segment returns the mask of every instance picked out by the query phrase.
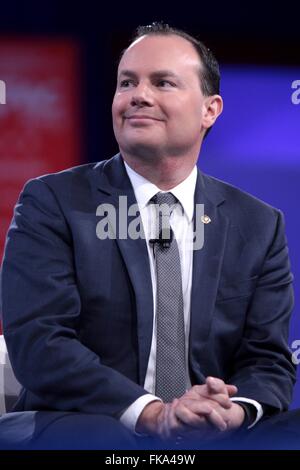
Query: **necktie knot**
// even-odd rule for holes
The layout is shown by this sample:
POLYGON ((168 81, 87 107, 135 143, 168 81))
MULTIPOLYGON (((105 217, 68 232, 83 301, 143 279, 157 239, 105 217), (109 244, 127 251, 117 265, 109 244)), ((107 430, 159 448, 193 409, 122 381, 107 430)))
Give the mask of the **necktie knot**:
POLYGON ((173 237, 173 233, 170 224, 170 217, 175 205, 178 201, 176 197, 172 193, 168 192, 159 192, 151 198, 151 202, 155 205, 156 217, 156 236, 155 240, 165 241, 164 247, 169 247, 173 237))
POLYGON ((163 204, 167 204, 169 207, 172 206, 178 202, 177 198, 170 192, 158 192, 157 194, 152 197, 151 201, 155 202, 154 203, 159 205, 159 206, 163 204))

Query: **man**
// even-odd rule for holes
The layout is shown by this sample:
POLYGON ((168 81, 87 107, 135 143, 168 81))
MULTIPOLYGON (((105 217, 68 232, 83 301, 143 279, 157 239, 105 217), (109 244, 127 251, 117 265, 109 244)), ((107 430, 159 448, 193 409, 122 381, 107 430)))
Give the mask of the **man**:
POLYGON ((148 445, 162 445, 166 442, 197 446, 220 446, 231 435, 252 435, 274 418, 267 418, 288 409, 295 377, 287 341, 288 328, 293 299, 290 270, 282 216, 280 212, 233 187, 196 171, 196 163, 203 139, 222 111, 218 64, 209 50, 194 38, 160 23, 140 29, 137 37, 123 54, 119 65, 116 91, 112 107, 114 130, 121 153, 108 161, 85 165, 30 181, 22 192, 8 236, 2 272, 2 297, 4 332, 12 364, 17 377, 24 387, 15 409, 18 413, 2 418, 2 426, 11 429, 15 444, 4 440, 2 445, 32 448, 106 448, 111 440, 121 446, 148 445), (123 228, 122 196, 129 208, 137 203, 140 215, 141 237, 131 236, 132 213, 127 217, 128 236, 119 235, 123 228), (201 248, 193 246, 191 235, 196 227, 204 231, 204 242, 201 248), (26 438, 16 437, 17 421, 25 422, 26 438), (200 217, 196 211, 199 206, 205 209, 200 217), (161 214, 163 205, 169 210, 161 214))

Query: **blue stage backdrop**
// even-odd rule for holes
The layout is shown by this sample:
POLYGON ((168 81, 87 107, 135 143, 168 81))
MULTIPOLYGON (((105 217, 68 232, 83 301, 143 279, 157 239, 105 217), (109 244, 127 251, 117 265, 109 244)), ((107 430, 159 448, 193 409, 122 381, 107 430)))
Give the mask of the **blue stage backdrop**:
MULTIPOLYGON (((229 182, 282 210, 285 215, 287 235, 290 251, 292 270, 294 274, 295 304, 290 333, 290 345, 296 359, 300 360, 300 284, 300 267, 299 263, 300 253, 299 231, 300 227, 299 211, 300 189, 300 104, 294 104, 296 91, 292 87, 293 82, 300 79, 300 68, 253 66, 226 66, 221 67, 222 81, 221 93, 224 99, 224 109, 223 114, 204 143, 198 165, 204 172, 229 182)), ((295 390, 292 408, 300 407, 300 374, 298 369, 298 380, 295 390)))

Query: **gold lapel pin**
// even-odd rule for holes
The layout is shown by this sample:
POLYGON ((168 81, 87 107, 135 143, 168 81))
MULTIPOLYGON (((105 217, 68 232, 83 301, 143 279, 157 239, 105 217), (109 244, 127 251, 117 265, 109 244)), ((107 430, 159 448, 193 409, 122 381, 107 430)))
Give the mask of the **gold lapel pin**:
POLYGON ((211 222, 211 218, 207 215, 202 215, 201 217, 201 221, 205 224, 209 224, 211 222))

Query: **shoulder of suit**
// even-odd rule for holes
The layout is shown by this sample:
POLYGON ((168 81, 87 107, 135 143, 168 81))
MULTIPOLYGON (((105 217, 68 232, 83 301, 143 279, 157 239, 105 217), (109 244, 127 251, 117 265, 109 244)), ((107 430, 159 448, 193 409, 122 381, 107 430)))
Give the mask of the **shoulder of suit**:
POLYGON ((201 173, 204 181, 205 188, 209 191, 216 191, 222 196, 229 207, 233 207, 242 209, 247 208, 247 212, 252 211, 258 212, 257 211, 272 215, 276 214, 281 211, 266 202, 251 194, 234 185, 209 175, 201 173))
POLYGON ((48 182, 54 180, 62 180, 78 176, 82 176, 83 177, 94 171, 94 169, 99 168, 108 160, 105 160, 100 162, 88 163, 79 165, 65 169, 61 171, 45 174, 37 177, 37 179, 48 182))
POLYGON ((58 200, 67 200, 72 196, 74 198, 79 198, 84 193, 89 194, 91 190, 91 182, 94 176, 101 173, 103 165, 109 160, 99 162, 83 164, 68 168, 60 171, 41 175, 27 180, 20 194, 33 194, 40 198, 46 197, 50 190, 51 193, 55 194, 58 200))
POLYGON ((101 172, 103 167, 108 160, 102 160, 104 161, 83 164, 68 168, 61 171, 44 174, 30 179, 26 182, 25 186, 30 186, 35 183, 41 182, 45 183, 51 187, 58 187, 79 182, 77 183, 82 184, 89 181, 89 177, 96 171, 99 173, 101 172))

